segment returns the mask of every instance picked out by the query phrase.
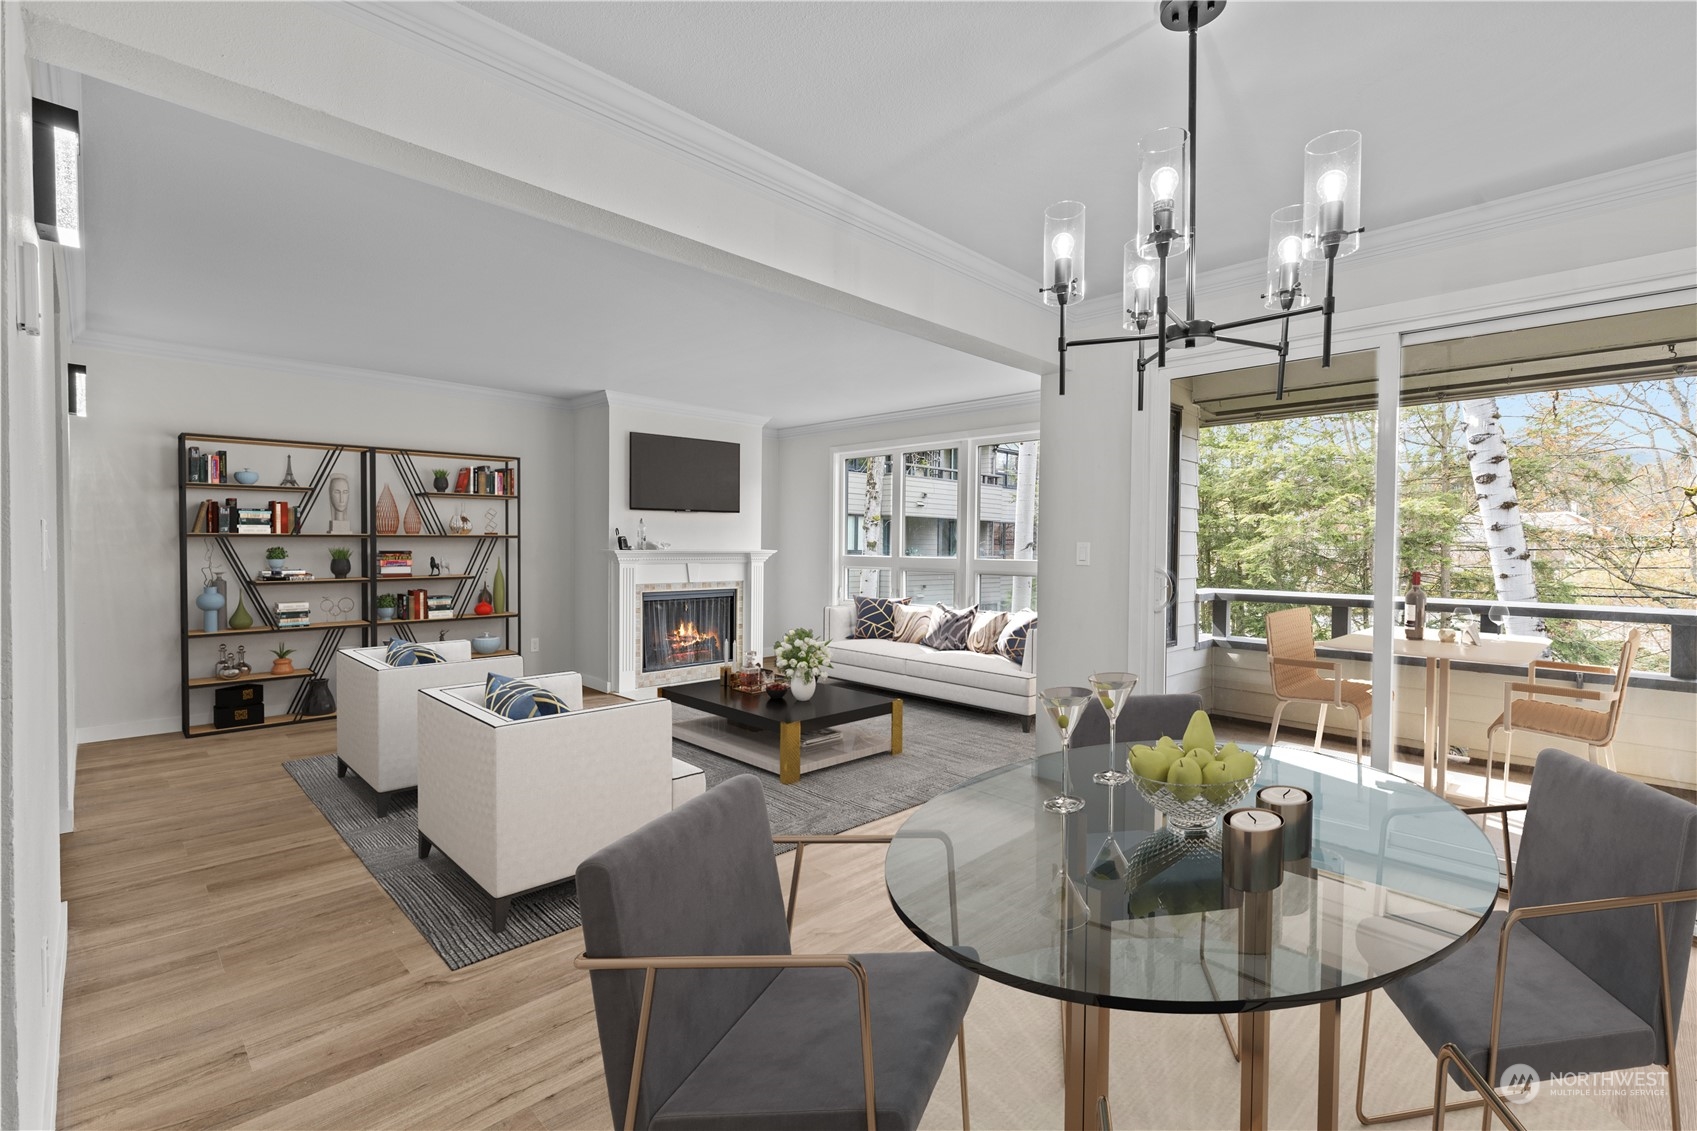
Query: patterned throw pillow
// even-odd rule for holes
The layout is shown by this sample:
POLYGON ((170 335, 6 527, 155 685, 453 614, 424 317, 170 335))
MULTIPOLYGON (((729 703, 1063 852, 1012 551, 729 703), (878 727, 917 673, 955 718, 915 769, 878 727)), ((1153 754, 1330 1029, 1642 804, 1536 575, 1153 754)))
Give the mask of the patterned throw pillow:
POLYGON ((385 657, 385 662, 393 667, 409 666, 447 662, 444 657, 435 650, 420 644, 396 638, 390 641, 385 657))
POLYGON ((1001 634, 1008 620, 1008 614, 1004 612, 979 612, 976 616, 967 644, 970 650, 982 654, 996 654, 1001 634))
POLYGON ((923 643, 930 630, 935 606, 898 605, 896 609, 895 640, 899 642, 917 644, 923 643))
POLYGON ((551 691, 519 678, 489 672, 486 681, 484 704, 485 708, 508 719, 524 719, 568 713, 569 707, 551 691))
POLYGON ((1030 630, 1036 626, 1038 618, 1036 613, 1030 610, 1022 610, 1011 615, 998 641, 997 650, 1018 666, 1023 667, 1030 630))
POLYGON ((855 609, 851 636, 855 639, 894 640, 896 632, 896 607, 909 603, 907 598, 858 597, 854 598, 855 609))
POLYGON ((923 642, 926 646, 941 651, 966 649, 968 636, 971 632, 977 612, 976 606, 958 610, 939 603, 932 618, 932 629, 923 642))

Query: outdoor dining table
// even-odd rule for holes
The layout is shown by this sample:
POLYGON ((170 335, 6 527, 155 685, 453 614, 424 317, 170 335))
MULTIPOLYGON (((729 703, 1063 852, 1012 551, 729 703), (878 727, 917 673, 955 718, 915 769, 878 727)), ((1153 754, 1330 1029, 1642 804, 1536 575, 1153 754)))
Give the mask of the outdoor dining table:
MULTIPOLYGON (((1398 627, 1393 638, 1395 655, 1422 658, 1425 668, 1425 700, 1423 746, 1425 787, 1445 797, 1450 727, 1450 679, 1452 662, 1457 660, 1525 669, 1532 660, 1542 656, 1551 643, 1545 637, 1501 634, 1480 634, 1477 643, 1443 642, 1433 633, 1420 640, 1409 640, 1398 627)), ((1328 648, 1371 656, 1374 634, 1363 631, 1337 637, 1325 643, 1328 648)))
MULTIPOLYGON (((1106 787, 1090 779, 1109 764, 1106 745, 1071 750, 1071 793, 1085 800, 1083 810, 1063 816, 1042 807, 1060 784, 1061 753, 1044 754, 970 779, 917 808, 894 838, 886 858, 886 885, 897 916, 928 946, 984 977, 1063 1002, 1064 1127, 1093 1130, 1108 1125, 1109 1011, 1238 1015, 1240 1127, 1268 1125, 1270 1016, 1277 1009, 1311 1006, 1321 1011, 1316 1054, 1318 1128, 1338 1126, 1341 1001, 1423 968, 1460 946, 1480 928, 1496 902, 1498 860, 1483 831, 1470 818, 1412 782, 1308 748, 1268 746, 1254 788, 1293 784, 1313 794, 1311 851, 1306 859, 1290 858, 1274 891, 1247 900, 1223 882, 1218 825, 1193 837, 1166 826, 1134 783, 1106 787), (1124 871, 1103 849, 1110 836, 1124 854, 1124 871)), ((1170 1087, 1198 1087, 1198 1080, 1166 1081, 1170 1087)))

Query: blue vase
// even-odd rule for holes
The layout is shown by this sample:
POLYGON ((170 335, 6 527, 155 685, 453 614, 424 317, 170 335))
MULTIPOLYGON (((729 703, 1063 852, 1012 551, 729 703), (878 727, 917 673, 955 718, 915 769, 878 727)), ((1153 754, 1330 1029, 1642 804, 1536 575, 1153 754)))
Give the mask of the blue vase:
POLYGON ((218 612, 226 605, 226 597, 215 586, 207 585, 196 599, 195 604, 205 613, 204 632, 213 633, 219 631, 219 621, 218 612))

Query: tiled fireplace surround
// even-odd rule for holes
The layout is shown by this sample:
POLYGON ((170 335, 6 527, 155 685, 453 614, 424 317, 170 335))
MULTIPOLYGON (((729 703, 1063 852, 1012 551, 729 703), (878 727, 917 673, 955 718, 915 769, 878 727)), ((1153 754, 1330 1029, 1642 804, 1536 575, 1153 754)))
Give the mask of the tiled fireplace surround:
POLYGON ((714 678, 720 661, 647 673, 643 670, 641 633, 644 593, 733 590, 737 593, 736 648, 739 654, 757 647, 763 656, 769 647, 763 625, 765 562, 773 555, 772 550, 611 550, 611 587, 615 597, 609 645, 614 660, 614 693, 639 698, 652 696, 660 686, 714 678))

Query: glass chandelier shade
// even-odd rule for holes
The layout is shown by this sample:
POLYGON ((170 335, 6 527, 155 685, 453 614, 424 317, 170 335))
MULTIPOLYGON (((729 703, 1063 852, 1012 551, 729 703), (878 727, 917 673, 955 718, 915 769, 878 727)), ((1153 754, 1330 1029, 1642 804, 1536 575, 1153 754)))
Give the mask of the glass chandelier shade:
POLYGON ((1305 204, 1293 204, 1276 209, 1271 215, 1268 248, 1266 290, 1264 294, 1264 304, 1268 310, 1289 310, 1308 306, 1316 297, 1314 293, 1322 288, 1311 284, 1309 276, 1319 280, 1321 270, 1308 266, 1308 253, 1314 241, 1305 234, 1305 204))
POLYGON ((1144 259, 1140 251, 1141 240, 1134 239, 1126 243, 1124 250, 1123 307, 1123 327, 1129 330, 1140 330, 1146 327, 1154 316, 1156 296, 1158 292, 1158 270, 1156 265, 1144 259))
POLYGON ((1063 201, 1048 208, 1045 213, 1043 243, 1043 297, 1045 304, 1053 306, 1079 301, 1085 293, 1085 205, 1075 201, 1063 201))
POLYGON ((1362 136, 1357 130, 1338 130, 1321 135, 1308 143, 1304 152, 1304 228, 1313 241, 1306 252, 1307 259, 1316 260, 1350 255, 1360 246, 1362 136))
POLYGON ((1181 127, 1165 127, 1139 141, 1140 167, 1138 177, 1139 254, 1146 259, 1159 259, 1164 248, 1169 258, 1184 252, 1189 242, 1189 133, 1181 127))

